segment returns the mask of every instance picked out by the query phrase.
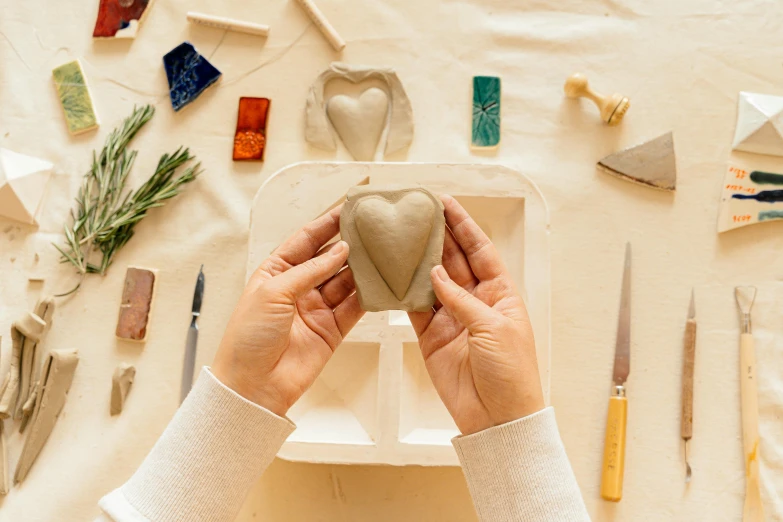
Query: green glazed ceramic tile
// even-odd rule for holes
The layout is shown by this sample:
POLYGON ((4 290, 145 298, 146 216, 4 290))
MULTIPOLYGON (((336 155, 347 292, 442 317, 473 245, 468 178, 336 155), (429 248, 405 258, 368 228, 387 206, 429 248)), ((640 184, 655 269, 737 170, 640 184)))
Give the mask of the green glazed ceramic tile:
POLYGON ((68 129, 71 134, 78 134, 96 128, 99 124, 83 72, 80 64, 78 60, 61 65, 53 70, 53 77, 60 101, 63 108, 68 129))
POLYGON ((501 84, 499 77, 489 76, 474 76, 473 82, 472 142, 472 148, 492 148, 498 146, 500 139, 500 118, 501 84))

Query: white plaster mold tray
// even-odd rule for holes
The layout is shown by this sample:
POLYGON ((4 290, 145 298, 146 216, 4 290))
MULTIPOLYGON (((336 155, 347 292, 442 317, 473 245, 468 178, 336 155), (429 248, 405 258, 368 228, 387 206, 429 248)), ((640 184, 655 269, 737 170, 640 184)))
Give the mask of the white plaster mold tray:
MULTIPOLYGON (((402 311, 367 313, 338 349, 319 378, 287 415, 298 425, 277 455, 287 460, 325 463, 415 465, 459 465, 450 440, 459 433, 428 377, 412 327, 402 311)), ((371 185, 405 184, 425 186, 434 192, 454 195, 494 241, 526 301, 535 333, 538 361, 546 400, 549 404, 550 362, 550 289, 549 222, 547 206, 538 188, 525 176, 509 168, 493 165, 418 164, 414 163, 326 163, 308 162, 289 166, 272 175, 261 187, 252 204, 247 271, 248 278, 262 261, 291 234, 344 196, 348 189, 369 177, 371 185)))

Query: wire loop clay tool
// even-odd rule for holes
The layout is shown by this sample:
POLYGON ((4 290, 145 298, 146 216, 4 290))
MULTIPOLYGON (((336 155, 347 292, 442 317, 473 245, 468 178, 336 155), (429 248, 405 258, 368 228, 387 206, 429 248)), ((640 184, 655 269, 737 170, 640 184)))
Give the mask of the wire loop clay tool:
POLYGON ((756 288, 751 286, 736 287, 735 296, 740 313, 741 323, 740 352, 741 414, 742 418, 743 454, 745 463, 746 489, 743 518, 743 522, 764 522, 764 513, 760 490, 759 461, 758 397, 756 384, 757 378, 754 342, 751 323, 751 311, 756 295, 756 288))
POLYGON ((613 387, 610 399, 607 418, 601 486, 601 495, 603 499, 614 502, 619 502, 622 498, 627 415, 627 402, 625 386, 630 370, 630 320, 631 260, 631 246, 629 242, 626 247, 624 272, 623 276, 613 375, 613 387))
POLYGON ((605 122, 610 125, 616 125, 620 123, 628 109, 630 104, 629 98, 617 93, 608 96, 604 96, 592 90, 589 86, 588 79, 583 75, 579 73, 575 73, 566 80, 564 87, 565 94, 570 98, 575 98, 584 97, 593 101, 599 109, 601 118, 605 122))

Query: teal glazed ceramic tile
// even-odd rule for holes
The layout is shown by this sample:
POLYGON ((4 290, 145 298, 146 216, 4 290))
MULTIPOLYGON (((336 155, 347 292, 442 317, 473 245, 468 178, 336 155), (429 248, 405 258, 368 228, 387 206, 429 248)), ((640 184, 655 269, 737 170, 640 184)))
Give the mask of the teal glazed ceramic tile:
POLYGON ((501 82, 499 77, 489 76, 474 76, 473 82, 472 142, 472 147, 482 149, 497 147, 500 141, 500 114, 501 92, 501 82))
POLYGON ((210 62, 196 51, 193 45, 188 42, 184 42, 162 57, 169 85, 170 97, 174 110, 178 111, 193 101, 205 90, 219 79, 222 74, 210 62))

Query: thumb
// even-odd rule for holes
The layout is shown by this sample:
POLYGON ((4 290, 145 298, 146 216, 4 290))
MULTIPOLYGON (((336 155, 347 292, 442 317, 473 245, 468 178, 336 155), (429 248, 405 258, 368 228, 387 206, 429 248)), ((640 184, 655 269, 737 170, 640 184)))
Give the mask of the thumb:
POLYGON ((446 271, 442 266, 438 265, 432 269, 431 276, 434 290, 437 297, 446 309, 464 326, 472 333, 480 326, 489 322, 493 312, 491 308, 450 279, 446 271))
POLYGON ((310 290, 322 284, 338 272, 347 259, 349 247, 345 241, 339 241, 326 252, 290 269, 272 279, 273 287, 293 303, 310 290))

